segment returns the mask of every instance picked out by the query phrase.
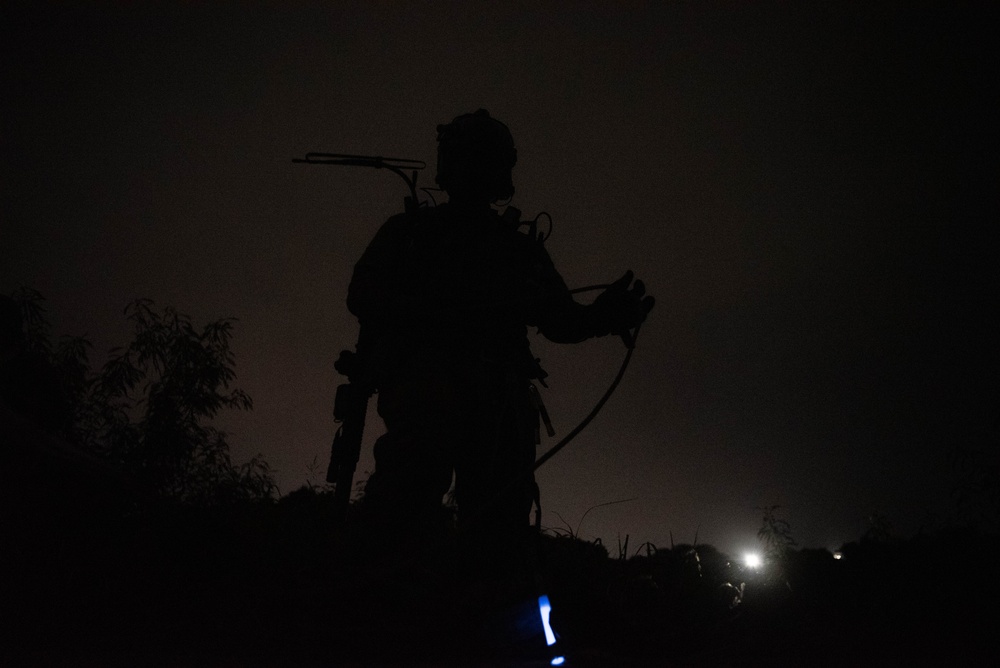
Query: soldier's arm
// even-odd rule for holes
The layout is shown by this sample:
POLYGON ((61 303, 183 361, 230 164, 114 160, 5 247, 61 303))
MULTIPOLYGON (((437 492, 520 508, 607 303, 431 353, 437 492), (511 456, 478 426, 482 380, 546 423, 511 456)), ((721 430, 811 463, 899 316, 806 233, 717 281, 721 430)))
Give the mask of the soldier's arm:
POLYGON ((594 314, 588 306, 575 301, 564 280, 555 267, 550 257, 541 244, 532 241, 534 247, 531 252, 532 260, 529 276, 529 289, 532 293, 530 299, 529 320, 527 324, 536 326, 541 334, 553 342, 562 343, 578 343, 596 335, 596 324, 594 320, 594 314))
POLYGON ((539 258, 536 262, 536 274, 540 283, 539 294, 545 296, 540 302, 545 305, 533 312, 534 322, 529 323, 537 326, 540 334, 557 343, 577 343, 593 337, 624 333, 643 322, 654 303, 653 297, 645 296, 645 288, 640 280, 632 284, 633 274, 629 271, 610 286, 590 304, 584 305, 575 301, 567 286, 544 249, 540 249, 539 258))

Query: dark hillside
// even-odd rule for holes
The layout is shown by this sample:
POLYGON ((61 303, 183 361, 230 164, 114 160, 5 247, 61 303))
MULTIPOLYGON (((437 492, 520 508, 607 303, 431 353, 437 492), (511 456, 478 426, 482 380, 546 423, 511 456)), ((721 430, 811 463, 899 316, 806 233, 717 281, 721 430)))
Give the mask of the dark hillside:
MULTIPOLYGON (((277 501, 200 510, 144 498, 107 470, 69 457, 59 441, 35 431, 5 411, 2 487, 6 562, 3 579, 3 626, 13 632, 3 644, 3 665, 324 666, 361 665, 541 665, 529 657, 515 657, 480 633, 481 605, 456 570, 450 544, 396 545, 355 528, 335 534, 331 494, 304 488, 277 501)), ((798 550, 759 571, 746 571, 709 546, 645 547, 627 559, 610 558, 604 548, 568 537, 540 537, 554 624, 570 665, 853 665, 975 663, 996 649, 988 642, 998 587, 992 575, 997 537, 957 531, 884 543, 866 539, 844 546, 841 560, 822 550, 798 550)))

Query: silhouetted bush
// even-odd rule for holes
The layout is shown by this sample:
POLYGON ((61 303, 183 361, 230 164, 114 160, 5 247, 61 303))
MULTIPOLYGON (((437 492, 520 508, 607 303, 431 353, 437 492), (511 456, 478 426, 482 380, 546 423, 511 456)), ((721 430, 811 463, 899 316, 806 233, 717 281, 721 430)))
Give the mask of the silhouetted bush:
POLYGON ((3 368, 4 398, 12 408, 123 474, 143 494, 199 506, 272 499, 277 489, 267 463, 259 456, 243 464, 232 463, 227 433, 210 425, 221 409, 250 410, 253 402, 246 393, 231 386, 235 378, 235 361, 230 348, 233 319, 219 319, 197 329, 188 317, 171 308, 155 311, 151 300, 137 300, 124 310, 133 327, 132 342, 111 351, 110 358, 96 374, 89 365, 89 342, 81 337, 61 337, 57 346, 52 345, 42 297, 36 291, 22 290, 15 297, 20 319, 12 345, 15 351, 3 368))

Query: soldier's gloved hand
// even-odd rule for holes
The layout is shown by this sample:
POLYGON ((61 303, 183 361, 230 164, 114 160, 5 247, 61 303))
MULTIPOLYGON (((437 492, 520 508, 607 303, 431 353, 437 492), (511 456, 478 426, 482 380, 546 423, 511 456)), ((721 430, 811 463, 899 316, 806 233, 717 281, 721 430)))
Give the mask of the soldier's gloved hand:
POLYGON ((645 286, 639 279, 632 284, 634 274, 629 270, 600 294, 592 304, 596 317, 596 335, 615 334, 624 334, 644 321, 655 302, 653 297, 645 295, 645 286))

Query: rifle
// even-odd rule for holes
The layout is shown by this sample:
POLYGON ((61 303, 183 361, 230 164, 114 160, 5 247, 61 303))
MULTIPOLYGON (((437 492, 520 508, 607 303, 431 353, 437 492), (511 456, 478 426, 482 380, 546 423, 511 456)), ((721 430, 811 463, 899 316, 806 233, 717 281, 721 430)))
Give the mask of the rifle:
POLYGON ((344 350, 335 364, 337 370, 348 377, 349 383, 338 385, 334 406, 334 420, 341 425, 335 434, 331 447, 330 463, 327 470, 326 481, 335 484, 334 498, 338 521, 342 523, 346 521, 355 472, 360 454, 369 400, 373 393, 372 389, 357 381, 358 363, 357 355, 350 351, 344 350))

